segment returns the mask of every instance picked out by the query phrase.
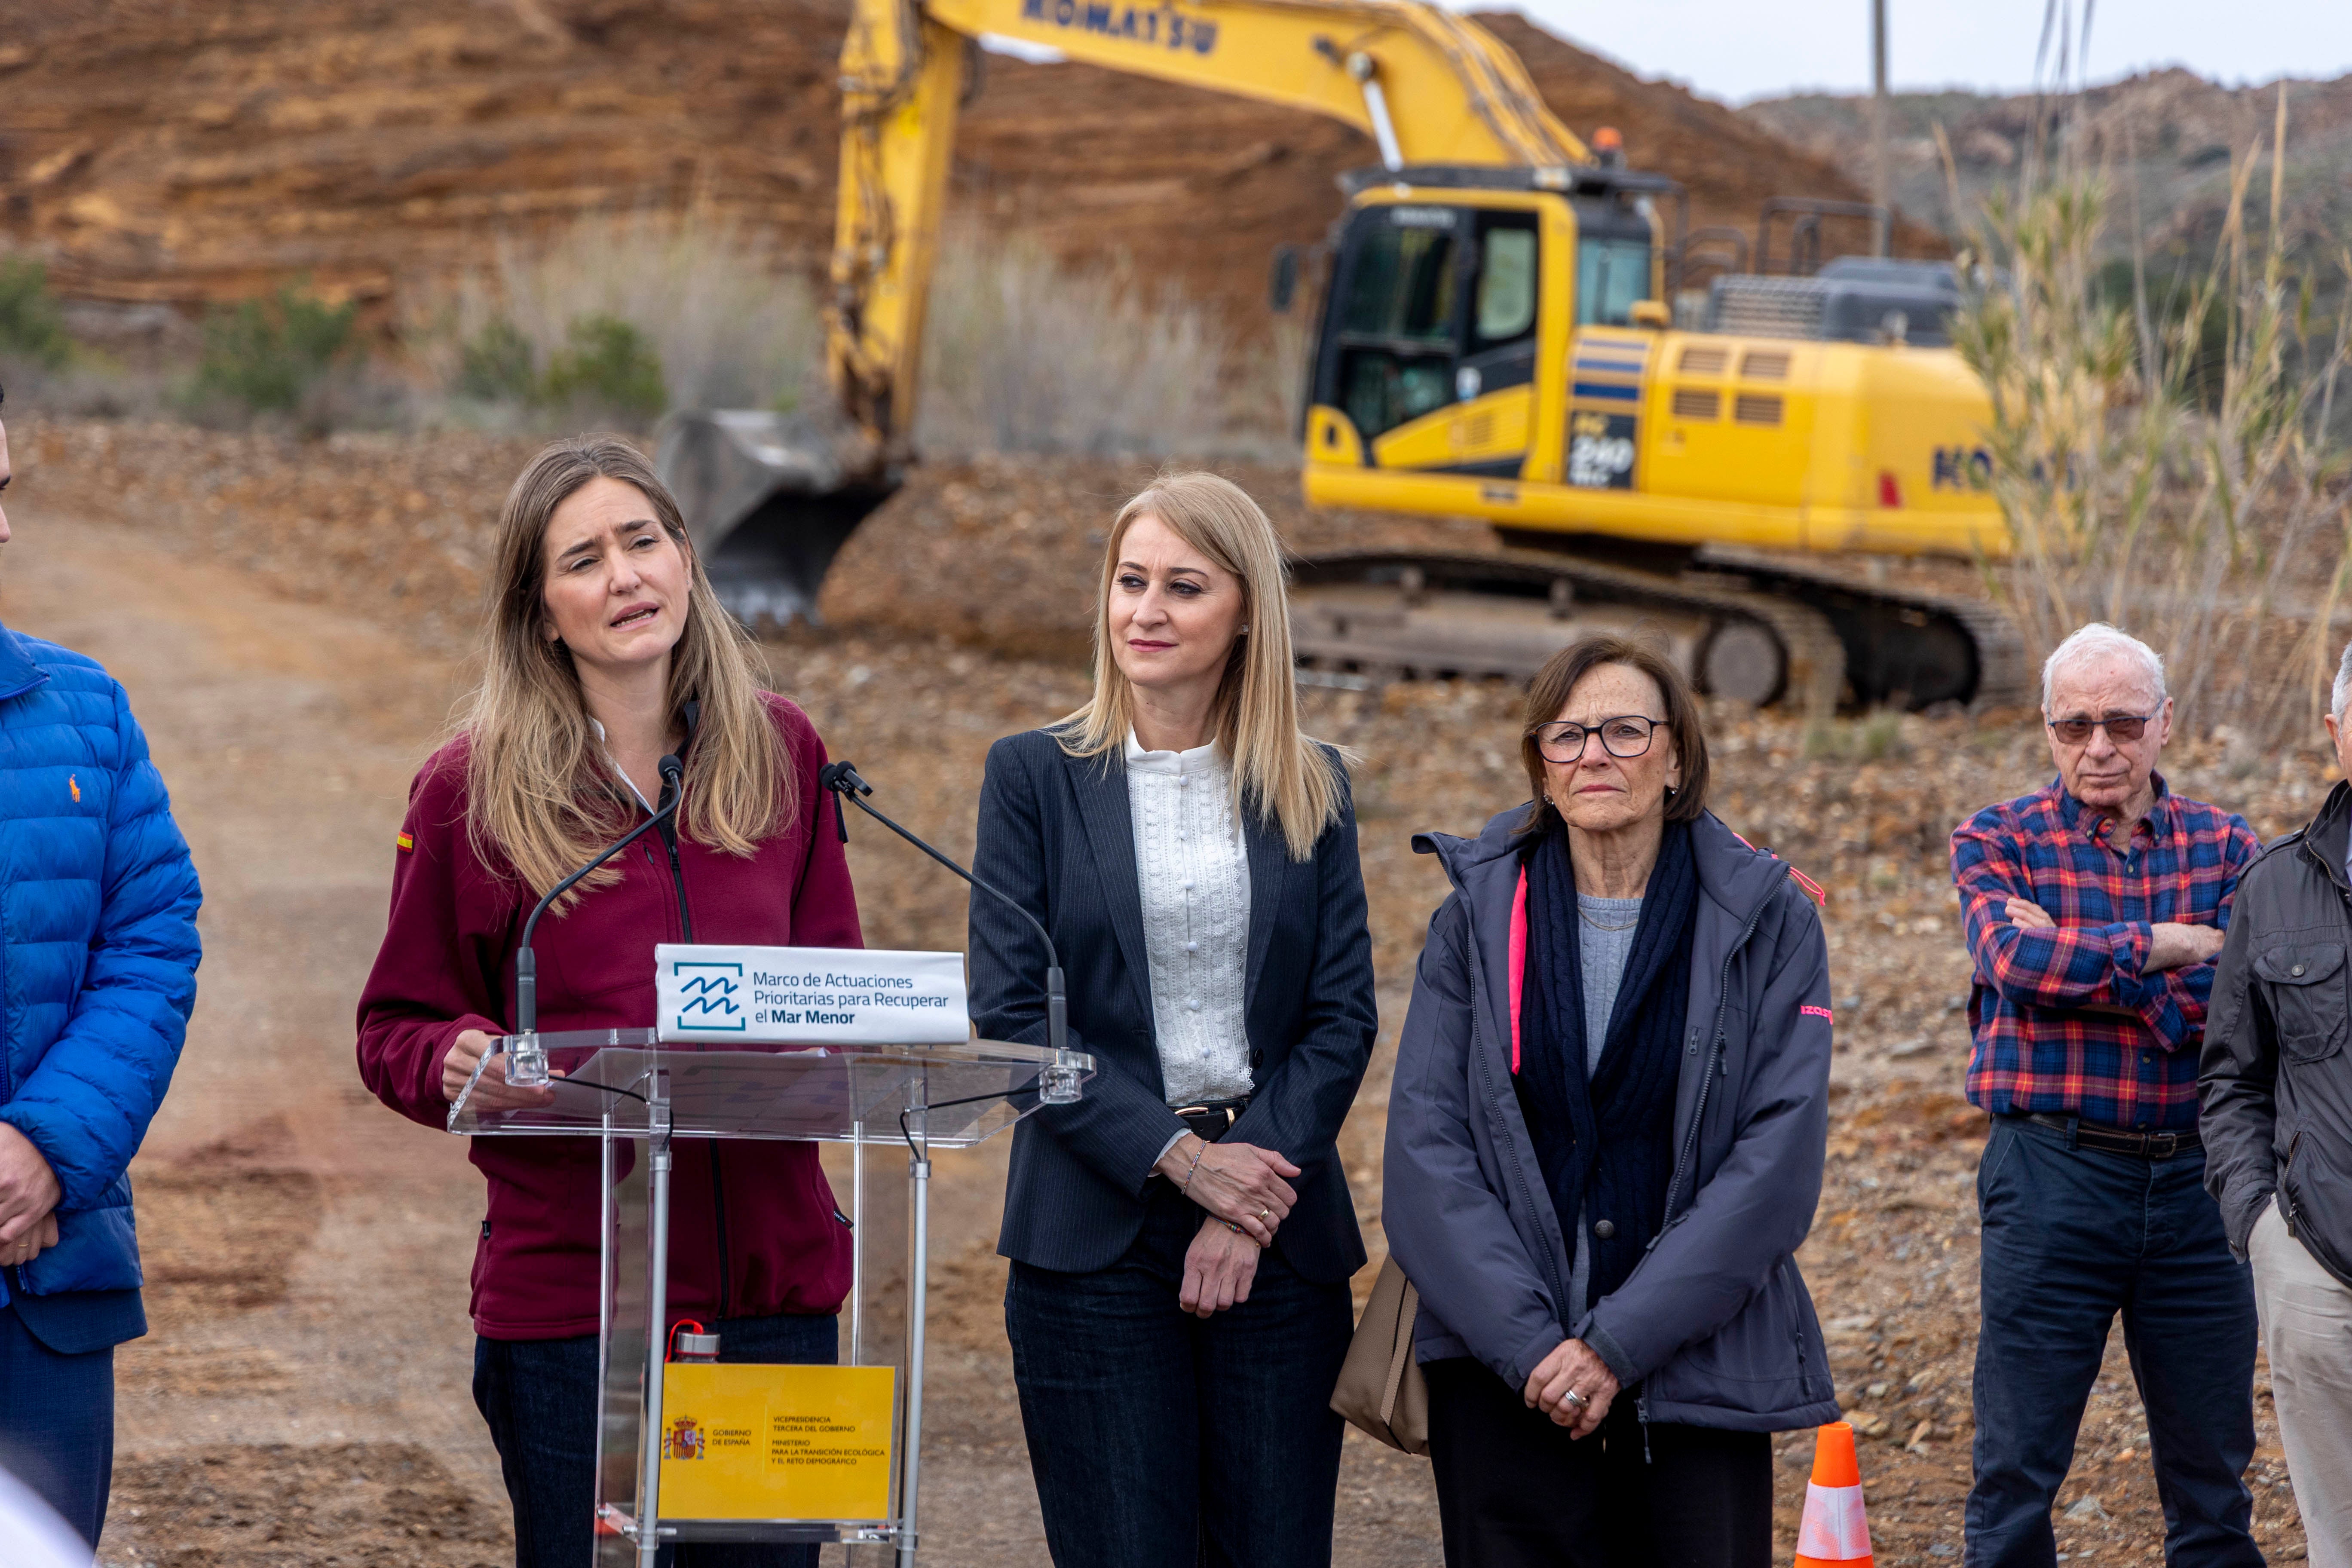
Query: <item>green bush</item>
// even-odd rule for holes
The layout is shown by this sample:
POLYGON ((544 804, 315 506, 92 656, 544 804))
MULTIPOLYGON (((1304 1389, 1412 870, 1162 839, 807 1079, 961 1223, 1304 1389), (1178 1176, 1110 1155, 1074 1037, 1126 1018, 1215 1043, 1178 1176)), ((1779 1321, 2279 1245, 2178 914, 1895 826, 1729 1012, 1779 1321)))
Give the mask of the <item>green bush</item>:
POLYGON ((297 285, 288 285, 271 301, 251 300, 213 310, 205 324, 205 348, 194 387, 199 400, 226 399, 253 411, 294 411, 338 360, 359 353, 352 332, 357 312, 356 302, 331 306, 297 285))
POLYGON ((20 258, 0 258, 0 353, 52 370, 62 367, 71 356, 72 347, 56 302, 48 289, 45 265, 34 259, 20 258))
POLYGON ((551 356, 541 389, 541 401, 560 406, 586 406, 612 414, 652 419, 667 408, 668 395, 659 357, 639 328, 612 314, 598 313, 574 319, 568 327, 566 346, 551 356))
POLYGON ((499 316, 462 343, 456 390, 463 395, 487 402, 535 402, 539 393, 535 346, 509 319, 499 316))

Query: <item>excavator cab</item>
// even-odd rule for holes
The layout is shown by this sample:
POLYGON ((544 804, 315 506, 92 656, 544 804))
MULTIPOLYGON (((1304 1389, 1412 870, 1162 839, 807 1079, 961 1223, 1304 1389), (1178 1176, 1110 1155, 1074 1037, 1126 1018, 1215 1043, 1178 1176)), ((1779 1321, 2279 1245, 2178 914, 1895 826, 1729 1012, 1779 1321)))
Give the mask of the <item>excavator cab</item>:
POLYGON ((1559 364, 1574 327, 1633 325, 1637 306, 1658 296, 1660 278, 1656 227, 1649 213, 1618 188, 1572 194, 1538 190, 1532 171, 1401 171, 1402 178, 1360 188, 1337 247, 1311 382, 1307 459, 1399 471, 1499 479, 1521 479, 1542 446, 1537 422, 1538 366, 1559 364))

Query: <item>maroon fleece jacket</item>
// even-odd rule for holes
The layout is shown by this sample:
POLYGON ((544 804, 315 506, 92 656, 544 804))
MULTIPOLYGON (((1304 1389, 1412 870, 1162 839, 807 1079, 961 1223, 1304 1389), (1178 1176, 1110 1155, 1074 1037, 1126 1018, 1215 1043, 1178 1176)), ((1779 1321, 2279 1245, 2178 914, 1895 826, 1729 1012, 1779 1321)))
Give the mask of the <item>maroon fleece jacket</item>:
MULTIPOLYGON (((393 1109, 436 1129, 446 1123, 440 1065, 458 1033, 472 1027, 496 1036, 510 1029, 515 952, 534 896, 500 857, 487 864, 468 844, 464 737, 433 756, 416 776, 395 860, 387 933, 358 1007, 358 1063, 366 1086, 393 1109)), ((835 1312, 851 1284, 850 1238, 812 1143, 679 1139, 673 1163, 669 1320, 835 1312)), ((598 1330, 599 1146, 592 1137, 476 1137, 470 1155, 489 1184, 472 1277, 471 1311, 478 1334, 498 1341, 590 1335, 598 1330)), ((808 718, 787 699, 764 699, 787 747, 796 792, 793 816, 748 859, 680 840, 681 864, 697 940, 724 943, 859 948, 862 935, 845 859, 817 781, 825 751, 808 718)), ((543 916, 534 935, 541 1030, 651 1026, 656 1016, 654 945, 683 939, 677 900, 659 833, 650 833, 609 864, 623 868, 618 883, 587 890, 567 913, 543 916)))

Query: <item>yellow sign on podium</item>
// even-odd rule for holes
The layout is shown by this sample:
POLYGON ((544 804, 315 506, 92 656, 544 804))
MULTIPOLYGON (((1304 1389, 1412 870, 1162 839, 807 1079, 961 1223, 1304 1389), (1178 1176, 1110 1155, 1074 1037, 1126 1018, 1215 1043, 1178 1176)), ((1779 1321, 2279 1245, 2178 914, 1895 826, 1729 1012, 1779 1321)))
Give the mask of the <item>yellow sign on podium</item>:
POLYGON ((879 1520, 888 1517, 896 1369, 887 1367, 688 1363, 669 1363, 665 1369, 659 1510, 663 1518, 683 1520, 879 1520))

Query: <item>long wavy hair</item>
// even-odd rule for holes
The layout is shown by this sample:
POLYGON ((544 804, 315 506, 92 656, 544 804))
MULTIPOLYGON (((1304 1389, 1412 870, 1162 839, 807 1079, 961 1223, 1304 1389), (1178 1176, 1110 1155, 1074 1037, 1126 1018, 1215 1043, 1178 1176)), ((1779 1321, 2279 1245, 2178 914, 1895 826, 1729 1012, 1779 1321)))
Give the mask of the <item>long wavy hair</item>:
POLYGON ((1235 641, 1215 698, 1212 720, 1216 742, 1231 764, 1238 800, 1282 833, 1292 859, 1307 861, 1324 829, 1339 818, 1342 779, 1330 752, 1300 731, 1283 546, 1264 510, 1239 487, 1213 473, 1165 473, 1122 506, 1109 532, 1101 567, 1094 629, 1094 692, 1088 702, 1054 727, 1065 752, 1075 757, 1098 757, 1123 746, 1134 721, 1134 691, 1114 657, 1109 624, 1111 595, 1125 534, 1142 517, 1155 517, 1193 549, 1241 582, 1246 633, 1235 641))
MULTIPOLYGON (((679 830, 696 843, 745 858, 796 811, 793 777, 764 702, 751 638, 720 605, 689 539, 677 504, 639 450, 614 436, 584 436, 553 443, 536 455, 515 481, 504 502, 498 527, 480 682, 466 709, 468 829, 475 852, 488 862, 495 849, 540 896, 625 829, 636 808, 595 744, 571 650, 546 636, 544 537, 561 502, 599 476, 624 481, 644 493, 659 524, 687 557, 689 583, 681 637, 672 651, 667 692, 670 724, 680 725, 688 701, 698 701, 698 721, 686 763, 679 830)), ((608 885, 620 876, 610 865, 588 879, 585 885, 608 885)))

